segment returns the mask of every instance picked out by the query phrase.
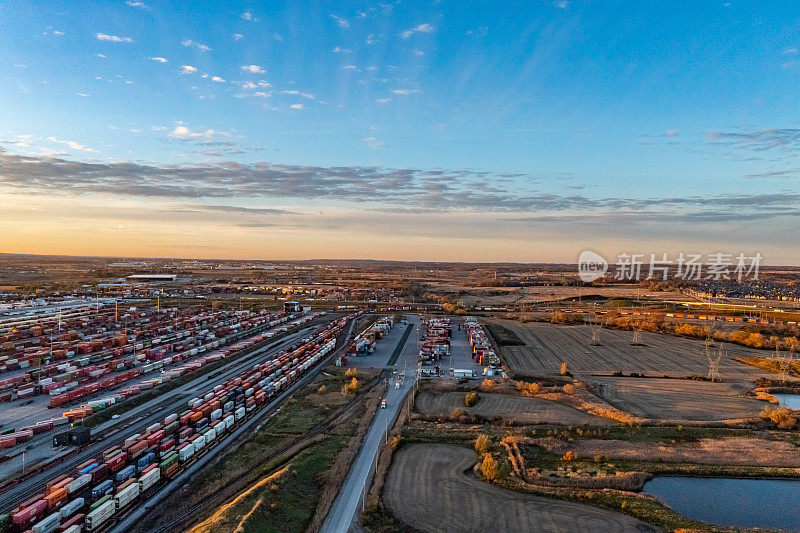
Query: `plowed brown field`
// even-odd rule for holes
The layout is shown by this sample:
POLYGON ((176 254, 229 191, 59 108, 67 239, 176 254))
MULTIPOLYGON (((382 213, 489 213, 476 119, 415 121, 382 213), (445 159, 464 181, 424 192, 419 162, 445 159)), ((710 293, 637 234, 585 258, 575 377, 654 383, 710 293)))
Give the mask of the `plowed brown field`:
POLYGON ((621 532, 656 532, 658 528, 629 516, 588 505, 514 492, 490 485, 465 472, 476 462, 475 452, 468 448, 445 444, 413 444, 401 448, 395 455, 382 496, 384 503, 396 518, 424 532, 552 532, 557 533, 598 531, 621 532))
MULTIPOLYGON (((524 324, 500 319, 499 323, 515 332, 526 345, 502 348, 502 353, 511 370, 522 375, 550 375, 558 373, 562 362, 567 362, 569 372, 582 375, 595 373, 606 374, 618 371, 628 374, 633 372, 655 376, 669 375, 682 377, 692 375, 706 376, 708 372, 708 362, 703 350, 705 345, 702 341, 646 332, 642 333, 642 346, 631 345, 633 332, 608 329, 601 330, 601 346, 591 346, 591 330, 589 326, 564 326, 545 323, 530 323, 524 324)), ((763 356, 764 352, 725 342, 724 347, 725 353, 719 368, 722 378, 730 380, 752 379, 766 374, 733 359, 739 356, 763 356)))
POLYGON ((473 407, 465 407, 464 402, 465 392, 441 392, 421 391, 416 398, 416 408, 420 413, 435 416, 448 416, 456 408, 462 409, 469 414, 474 414, 489 418, 495 415, 524 424, 600 425, 608 425, 612 423, 605 419, 588 414, 568 406, 549 400, 539 398, 490 393, 480 393, 480 400, 473 407))

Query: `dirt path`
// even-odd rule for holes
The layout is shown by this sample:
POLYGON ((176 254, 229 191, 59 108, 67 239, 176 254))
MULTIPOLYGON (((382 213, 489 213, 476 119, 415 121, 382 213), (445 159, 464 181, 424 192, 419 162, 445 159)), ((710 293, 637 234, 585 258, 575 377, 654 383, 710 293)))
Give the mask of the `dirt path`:
POLYGON ((416 407, 419 412, 426 415, 441 416, 449 416, 455 408, 462 409, 471 415, 475 414, 488 418, 496 415, 524 424, 543 424, 588 425, 602 426, 612 424, 608 420, 588 414, 568 406, 549 400, 538 398, 531 398, 501 394, 485 393, 480 393, 480 399, 477 404, 471 407, 464 407, 464 392, 448 392, 440 393, 424 391, 418 394, 416 398, 416 407))
POLYGON ((477 457, 471 449, 449 444, 411 444, 396 453, 385 486, 383 501, 396 518, 424 532, 484 532, 494 531, 517 532, 549 532, 562 533, 600 531, 627 532, 656 532, 658 528, 623 514, 587 505, 509 491, 483 482, 464 471, 471 468, 477 457))

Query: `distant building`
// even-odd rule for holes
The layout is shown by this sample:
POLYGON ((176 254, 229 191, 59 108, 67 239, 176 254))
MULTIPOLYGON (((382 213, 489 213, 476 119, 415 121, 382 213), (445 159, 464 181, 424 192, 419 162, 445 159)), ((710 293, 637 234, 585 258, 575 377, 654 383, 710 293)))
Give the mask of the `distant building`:
POLYGON ((127 276, 127 280, 138 281, 175 281, 178 275, 174 274, 136 274, 134 275, 127 276))

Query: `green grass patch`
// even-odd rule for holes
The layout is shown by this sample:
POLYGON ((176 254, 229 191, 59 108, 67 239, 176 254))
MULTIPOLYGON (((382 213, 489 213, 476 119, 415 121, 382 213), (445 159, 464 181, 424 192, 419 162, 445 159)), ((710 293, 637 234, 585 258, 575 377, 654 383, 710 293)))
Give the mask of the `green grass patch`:
POLYGON ((306 449, 291 461, 288 471, 279 477, 245 497, 228 511, 225 518, 210 528, 211 532, 231 532, 239 525, 241 532, 302 532, 307 528, 314 514, 324 486, 323 476, 347 442, 345 438, 337 437, 330 437, 306 449))

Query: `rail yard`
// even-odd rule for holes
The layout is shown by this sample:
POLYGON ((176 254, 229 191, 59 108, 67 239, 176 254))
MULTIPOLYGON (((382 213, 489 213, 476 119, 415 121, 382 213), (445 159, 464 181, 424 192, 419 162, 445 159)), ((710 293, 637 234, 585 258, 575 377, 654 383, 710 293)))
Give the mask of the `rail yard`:
POLYGON ((660 481, 675 476, 702 476, 711 483, 740 479, 796 482, 800 448, 794 436, 800 414, 788 404, 800 391, 800 369, 790 355, 796 334, 795 317, 785 310, 756 318, 723 306, 701 315, 674 302, 696 298, 694 289, 641 296, 638 287, 599 287, 595 298, 584 288, 529 289, 533 301, 511 312, 468 303, 495 289, 469 287, 462 302, 442 290, 466 275, 463 267, 424 271, 424 279, 400 283, 402 267, 354 267, 353 273, 320 266, 276 265, 263 289, 252 281, 264 273, 255 269, 226 271, 227 281, 194 264, 177 275, 152 275, 132 267, 125 278, 99 279, 68 293, 4 294, 0 301, 0 530, 11 533, 102 532, 342 531, 355 527, 365 531, 461 531, 712 530, 726 526, 672 506, 669 494, 654 496, 660 481), (352 295, 371 295, 359 303, 352 295))

